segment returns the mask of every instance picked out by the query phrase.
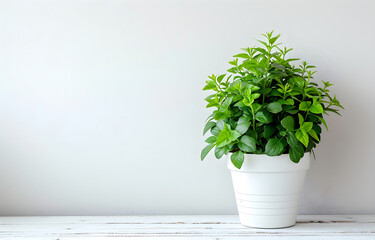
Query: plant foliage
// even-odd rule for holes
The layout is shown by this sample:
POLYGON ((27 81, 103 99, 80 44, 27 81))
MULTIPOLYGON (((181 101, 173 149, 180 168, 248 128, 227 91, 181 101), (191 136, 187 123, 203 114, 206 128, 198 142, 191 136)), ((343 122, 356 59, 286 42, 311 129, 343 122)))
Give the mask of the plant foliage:
POLYGON ((290 63, 300 59, 286 58, 287 53, 293 49, 281 48, 277 41, 280 35, 275 36, 271 32, 264 34, 265 41, 258 40, 260 47, 244 48, 242 53, 232 56, 236 59, 229 62, 231 66, 227 74, 209 76, 205 86, 202 90, 214 92, 205 99, 208 103, 206 107, 215 109, 208 118, 204 128, 203 135, 210 131, 211 135, 206 141, 208 145, 202 150, 201 157, 202 161, 213 148, 215 155, 218 159, 232 151, 231 160, 237 168, 241 168, 245 153, 258 154, 266 154, 270 156, 276 156, 285 153, 289 153, 290 159, 297 164, 305 153, 312 150, 320 140, 322 124, 329 130, 322 115, 332 112, 340 115, 337 109, 342 107, 336 97, 329 94, 331 83, 322 81, 322 87, 312 80, 315 66, 309 65, 304 61, 297 67, 290 63))

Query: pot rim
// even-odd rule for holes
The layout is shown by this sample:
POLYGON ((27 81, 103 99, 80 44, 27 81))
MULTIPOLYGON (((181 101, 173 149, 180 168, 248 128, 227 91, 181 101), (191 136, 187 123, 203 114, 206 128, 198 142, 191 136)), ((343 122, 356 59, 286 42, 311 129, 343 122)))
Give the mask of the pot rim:
POLYGON ((245 172, 261 172, 265 173, 278 172, 287 172, 307 170, 310 166, 310 161, 311 153, 307 151, 297 164, 290 160, 289 154, 283 154, 276 156, 269 156, 265 154, 245 154, 244 159, 244 163, 240 169, 236 168, 231 161, 230 157, 232 153, 227 154, 228 161, 227 164, 228 169, 232 171, 245 172))
MULTIPOLYGON (((262 153, 263 154, 249 153, 244 153, 244 155, 248 155, 261 156, 275 157, 286 156, 284 155, 289 155, 289 153, 285 153, 278 155, 274 156, 270 156, 266 154, 262 153)), ((304 154, 311 154, 311 151, 307 151, 309 152, 304 152, 304 154)), ((228 152, 228 156, 230 154, 236 153, 234 152, 228 152)))

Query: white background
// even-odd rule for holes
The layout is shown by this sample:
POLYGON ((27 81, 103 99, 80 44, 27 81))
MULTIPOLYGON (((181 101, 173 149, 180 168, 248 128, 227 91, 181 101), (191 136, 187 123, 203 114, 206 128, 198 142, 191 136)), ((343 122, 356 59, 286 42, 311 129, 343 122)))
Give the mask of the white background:
POLYGON ((225 214, 236 213, 235 202, 229 173, 225 165, 225 159, 217 160, 211 154, 204 162, 200 161, 200 151, 204 144, 202 129, 204 121, 208 115, 203 99, 206 94, 201 90, 208 75, 224 73, 232 56, 242 47, 252 46, 261 33, 272 30, 282 34, 281 41, 295 49, 291 56, 301 57, 318 67, 317 79, 328 80, 335 84, 332 88, 346 108, 342 118, 331 116, 327 118, 329 130, 316 150, 317 157, 308 173, 299 213, 317 214, 375 213, 374 105, 375 3, 371 1, 286 0, 230 1, 174 1, 116 1, 112 0, 92 1, 74 0, 54 1, 44 0, 15 1, 7 0, 0 3, 0 215, 184 214, 225 214))

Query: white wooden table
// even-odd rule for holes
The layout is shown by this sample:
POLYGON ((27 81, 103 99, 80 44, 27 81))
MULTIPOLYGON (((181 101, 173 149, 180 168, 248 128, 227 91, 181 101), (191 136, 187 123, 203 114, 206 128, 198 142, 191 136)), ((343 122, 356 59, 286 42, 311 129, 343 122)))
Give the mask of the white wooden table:
POLYGON ((260 239, 309 239, 325 239, 350 240, 375 239, 375 215, 338 216, 320 215, 316 216, 306 215, 298 217, 298 223, 294 226, 289 228, 268 230, 262 229, 247 228, 239 224, 238 216, 228 215, 199 215, 197 216, 111 216, 87 217, 0 217, 0 239, 49 239, 53 240, 78 239, 172 239, 260 239))

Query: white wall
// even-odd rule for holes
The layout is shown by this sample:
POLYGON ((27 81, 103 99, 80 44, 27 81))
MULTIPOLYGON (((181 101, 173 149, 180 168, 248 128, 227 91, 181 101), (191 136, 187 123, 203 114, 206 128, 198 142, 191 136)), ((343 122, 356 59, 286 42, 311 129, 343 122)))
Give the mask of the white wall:
POLYGON ((301 213, 337 214, 354 213, 375 213, 374 135, 375 109, 374 79, 375 5, 374 1, 276 0, 242 1, 174 1, 117 1, 113 0, 15 1, 0 1, 0 215, 11 215, 180 214, 227 214, 236 212, 230 177, 224 160, 216 160, 212 154, 203 163, 198 159, 205 140, 201 135, 203 123, 209 112, 205 110, 203 87, 207 75, 224 72, 228 67, 227 61, 243 47, 253 45, 260 34, 273 29, 282 35, 281 40, 295 49, 294 54, 318 66, 318 78, 331 81, 335 84, 333 88, 346 108, 341 119, 335 116, 328 117, 329 133, 324 133, 322 142, 316 150, 317 158, 308 174, 301 203, 301 213))

